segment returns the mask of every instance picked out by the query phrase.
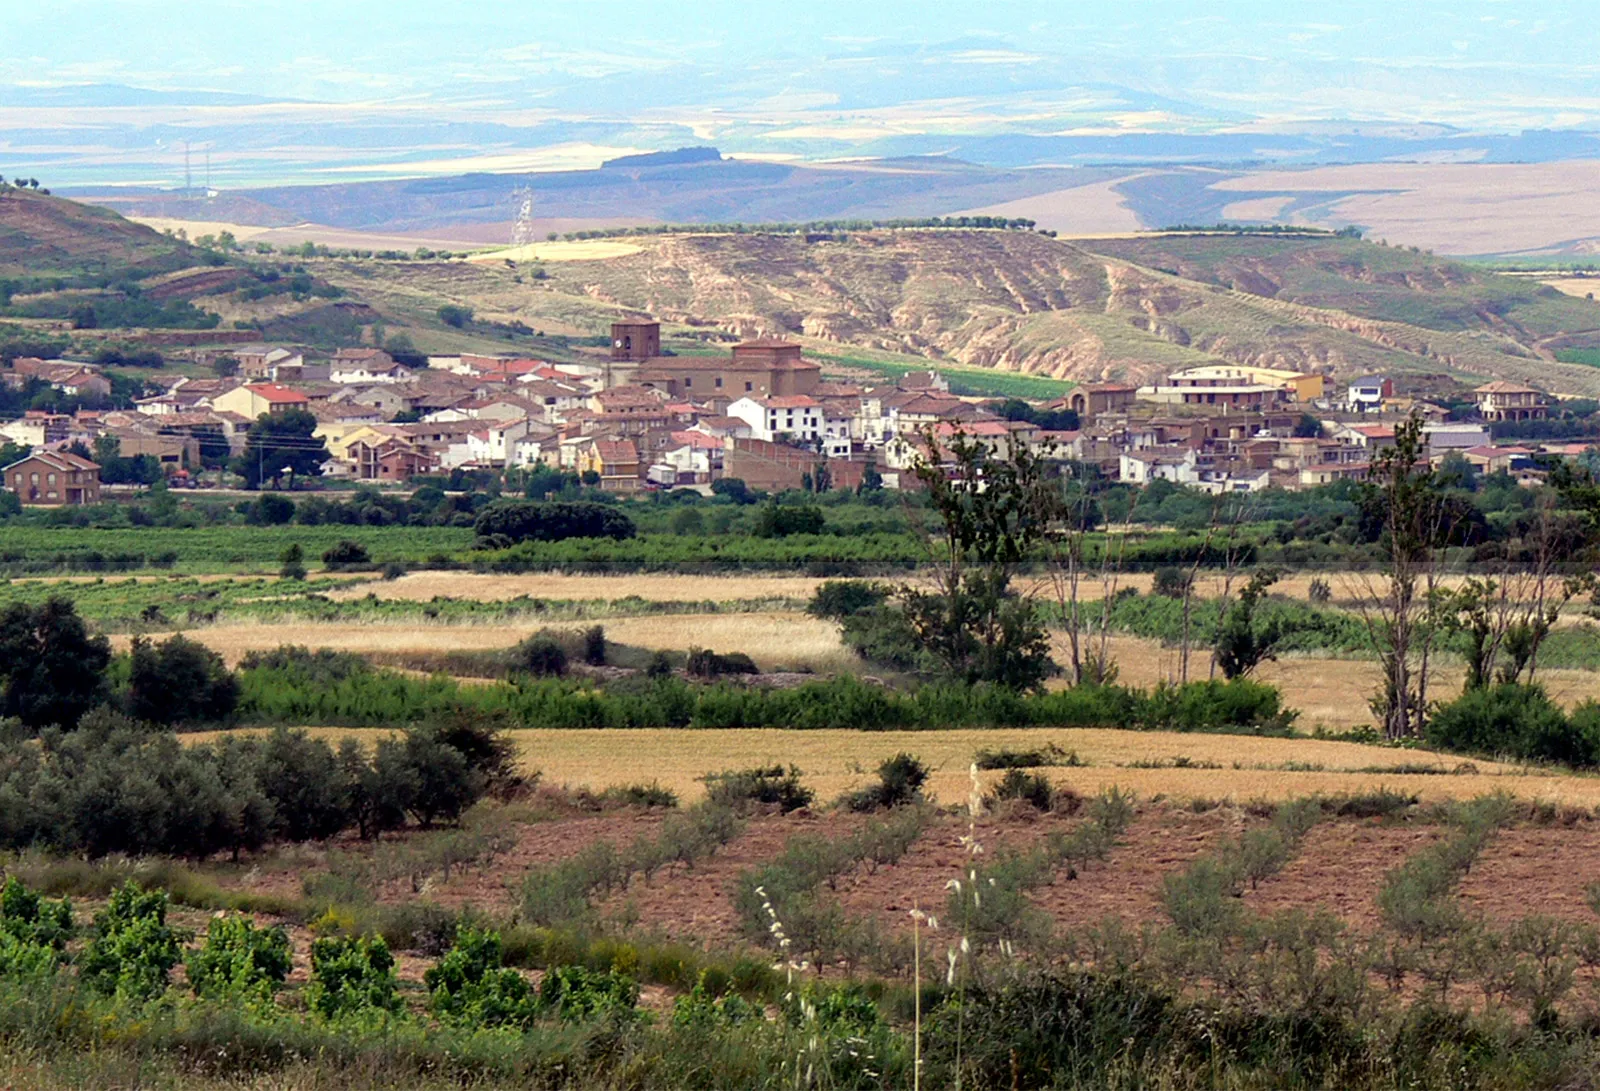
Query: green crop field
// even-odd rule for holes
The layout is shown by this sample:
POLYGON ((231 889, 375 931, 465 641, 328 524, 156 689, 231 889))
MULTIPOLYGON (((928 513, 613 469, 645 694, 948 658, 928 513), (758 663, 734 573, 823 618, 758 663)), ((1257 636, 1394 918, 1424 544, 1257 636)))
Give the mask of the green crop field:
POLYGON ((348 538, 366 546, 374 563, 423 561, 435 555, 450 555, 469 547, 474 536, 470 528, 434 527, 370 527, 341 525, 221 526, 194 528, 125 527, 121 528, 47 527, 13 524, 6 527, 0 546, 0 571, 44 571, 62 569, 119 571, 154 567, 177 568, 190 572, 275 569, 285 548, 298 543, 313 567, 323 551, 348 538))
POLYGON ((1557 359, 1562 362, 1580 364, 1593 367, 1600 367, 1600 348, 1586 348, 1582 349, 1565 349, 1557 350, 1556 355, 1557 359))
POLYGON ((913 370, 934 370, 950 382, 953 393, 1001 398, 1013 397, 1037 400, 1053 399, 1062 395, 1077 384, 1042 376, 958 366, 931 361, 919 361, 914 364, 875 359, 853 355, 832 355, 813 352, 809 354, 827 365, 870 371, 894 380, 913 370))

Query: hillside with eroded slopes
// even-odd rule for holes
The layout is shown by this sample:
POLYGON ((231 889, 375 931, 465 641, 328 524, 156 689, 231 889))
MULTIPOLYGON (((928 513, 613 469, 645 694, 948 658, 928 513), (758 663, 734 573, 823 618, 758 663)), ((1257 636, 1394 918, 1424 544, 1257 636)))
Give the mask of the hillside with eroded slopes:
POLYGON ((139 278, 177 270, 195 264, 198 256, 190 246, 101 208, 31 191, 9 188, 0 194, 0 276, 32 277, 93 274, 124 275, 139 278))
MULTIPOLYGON (((1344 378, 1371 371, 1451 373, 1532 381, 1564 392, 1600 394, 1600 371, 1553 361, 1555 348, 1600 343, 1600 306, 1535 285, 1408 250, 1328 237, 1153 236, 1123 239, 1058 240, 1023 231, 901 231, 853 233, 846 238, 757 235, 684 235, 639 238, 639 252, 605 260, 550 263, 548 289, 566 300, 582 296, 605 306, 651 313, 669 322, 717 326, 735 335, 782 334, 834 345, 931 356, 965 364, 1085 380, 1117 377, 1146 382, 1176 367, 1217 360, 1319 370, 1344 378)), ((499 272, 484 267, 478 287, 453 277, 454 292, 483 288, 509 313, 536 315, 554 301, 490 289, 499 272)))

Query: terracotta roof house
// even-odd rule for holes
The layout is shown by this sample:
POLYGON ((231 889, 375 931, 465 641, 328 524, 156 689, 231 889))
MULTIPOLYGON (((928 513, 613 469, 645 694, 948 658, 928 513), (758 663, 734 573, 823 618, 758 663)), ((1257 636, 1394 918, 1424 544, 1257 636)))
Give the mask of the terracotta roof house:
POLYGON ((1482 385, 1474 390, 1478 404, 1479 413, 1486 422, 1500 422, 1544 419, 1547 415, 1547 399, 1541 391, 1527 385, 1501 380, 1497 380, 1482 385))
POLYGON ((40 450, 1 469, 0 479, 27 506, 79 506, 97 503, 100 498, 100 465, 64 450, 40 450))

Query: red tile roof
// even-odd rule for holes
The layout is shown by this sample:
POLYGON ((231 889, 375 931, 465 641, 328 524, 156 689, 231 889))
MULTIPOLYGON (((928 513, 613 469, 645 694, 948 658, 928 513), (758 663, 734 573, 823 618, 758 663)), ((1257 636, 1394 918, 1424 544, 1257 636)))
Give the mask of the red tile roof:
POLYGON ((287 404, 308 403, 310 399, 304 393, 274 384, 266 383, 264 384, 250 384, 245 388, 272 404, 287 404))

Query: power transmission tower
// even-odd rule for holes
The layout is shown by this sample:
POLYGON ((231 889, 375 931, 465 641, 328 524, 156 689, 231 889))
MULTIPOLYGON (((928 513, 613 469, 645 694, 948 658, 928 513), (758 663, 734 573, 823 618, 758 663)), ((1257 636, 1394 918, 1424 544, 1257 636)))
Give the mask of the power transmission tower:
POLYGON ((513 191, 512 198, 517 207, 511 242, 511 246, 527 246, 537 242, 533 216, 534 210, 534 193, 531 186, 523 186, 513 191))
POLYGON ((187 140, 184 142, 185 156, 185 183, 183 195, 186 199, 192 197, 192 180, 191 165, 190 144, 187 140))

